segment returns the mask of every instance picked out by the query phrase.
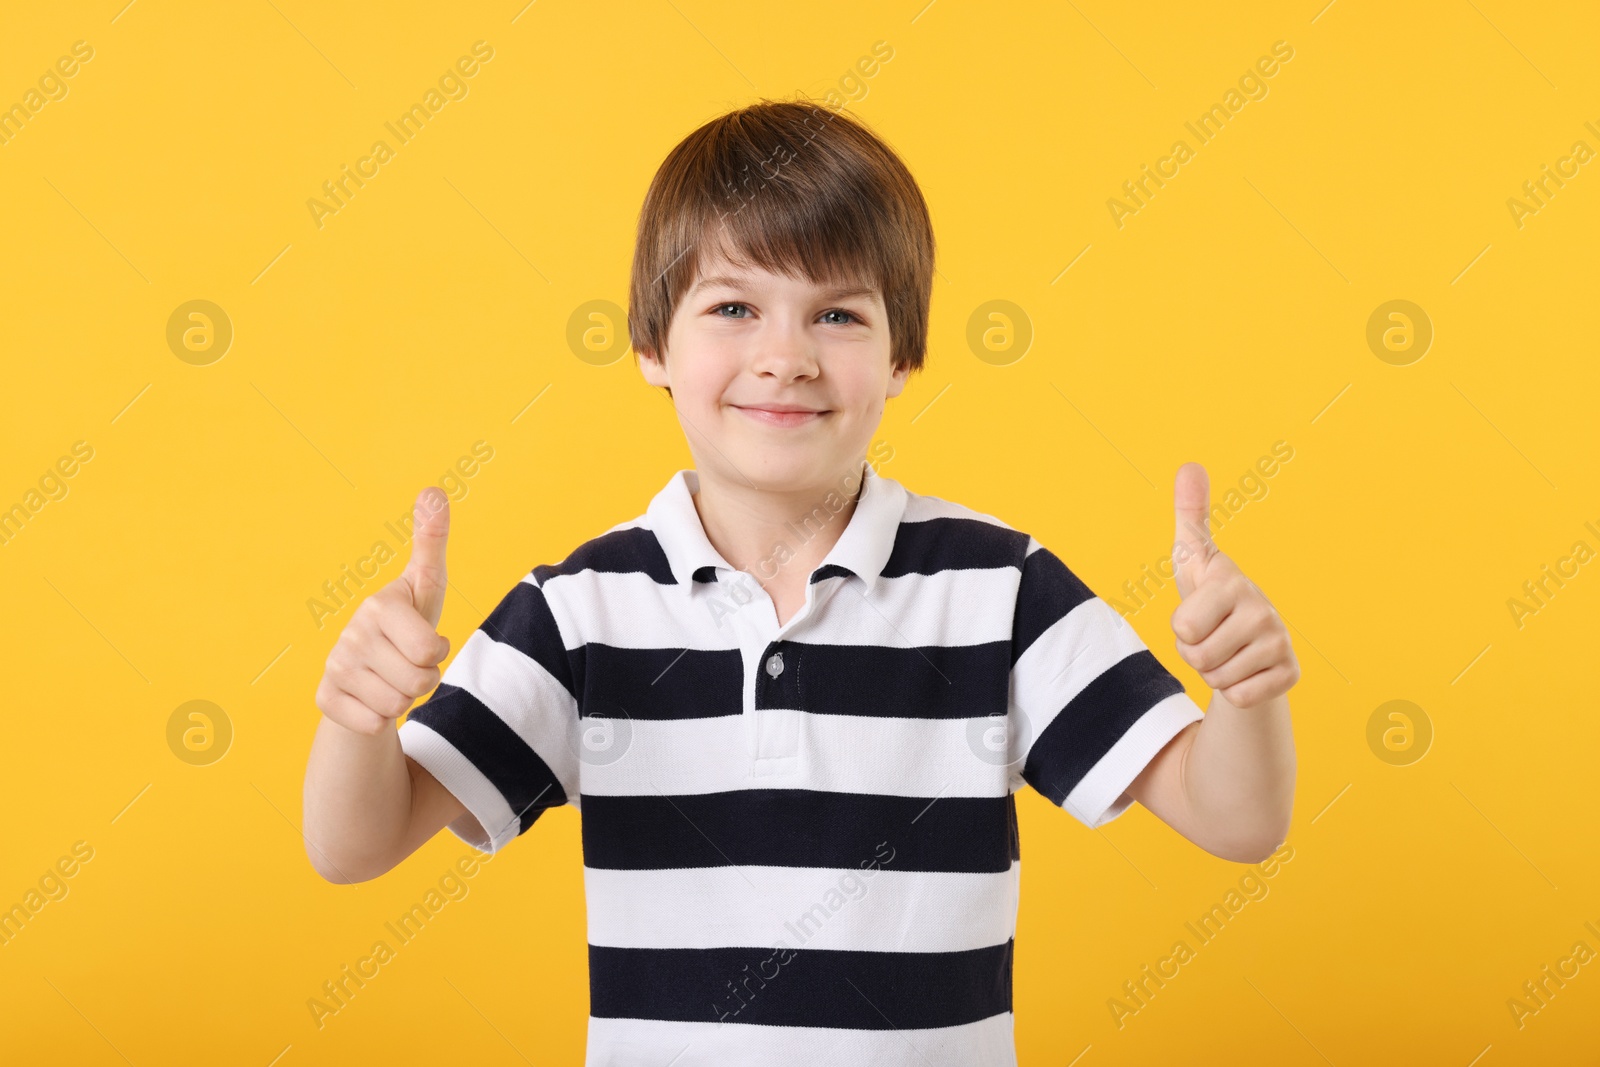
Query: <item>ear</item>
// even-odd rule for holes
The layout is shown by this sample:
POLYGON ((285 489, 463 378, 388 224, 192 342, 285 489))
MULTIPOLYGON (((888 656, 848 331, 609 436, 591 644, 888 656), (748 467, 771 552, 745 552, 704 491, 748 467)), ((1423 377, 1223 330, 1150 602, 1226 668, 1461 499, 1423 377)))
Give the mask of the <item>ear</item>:
POLYGON ((887 385, 886 399, 896 397, 901 394, 911 371, 910 364, 903 364, 893 370, 887 385))
POLYGON ((647 347, 638 351, 640 370, 648 384, 658 387, 665 387, 670 386, 670 381, 663 363, 656 358, 656 353, 654 349, 647 347))

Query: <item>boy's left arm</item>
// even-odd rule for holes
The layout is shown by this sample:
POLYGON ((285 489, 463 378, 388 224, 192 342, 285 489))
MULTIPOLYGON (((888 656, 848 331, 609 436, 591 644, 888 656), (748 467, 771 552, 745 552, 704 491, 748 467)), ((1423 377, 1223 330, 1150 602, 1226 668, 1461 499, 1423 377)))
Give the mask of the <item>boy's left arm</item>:
POLYGON ((1214 855, 1238 862, 1258 862, 1270 854, 1287 838, 1292 807, 1296 762, 1287 693, 1301 675, 1285 625, 1265 596, 1213 542, 1208 531, 1209 493, 1204 467, 1186 463, 1177 474, 1175 493, 1177 532, 1173 558, 1181 603, 1171 616, 1178 653, 1214 691, 1205 717, 1179 732, 1130 784, 1128 794, 1185 837, 1214 855))

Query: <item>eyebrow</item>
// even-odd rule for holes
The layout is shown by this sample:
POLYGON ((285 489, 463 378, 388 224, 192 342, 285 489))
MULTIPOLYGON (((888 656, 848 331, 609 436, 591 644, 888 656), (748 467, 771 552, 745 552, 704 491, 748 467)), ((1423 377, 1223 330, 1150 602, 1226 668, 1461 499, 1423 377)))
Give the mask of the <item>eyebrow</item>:
MULTIPOLYGON (((724 275, 718 275, 702 279, 688 292, 691 297, 702 289, 720 286, 735 288, 746 287, 754 284, 750 278, 724 275)), ((823 291, 822 295, 827 298, 834 299, 857 297, 869 297, 878 294, 877 287, 853 285, 832 287, 823 291)))

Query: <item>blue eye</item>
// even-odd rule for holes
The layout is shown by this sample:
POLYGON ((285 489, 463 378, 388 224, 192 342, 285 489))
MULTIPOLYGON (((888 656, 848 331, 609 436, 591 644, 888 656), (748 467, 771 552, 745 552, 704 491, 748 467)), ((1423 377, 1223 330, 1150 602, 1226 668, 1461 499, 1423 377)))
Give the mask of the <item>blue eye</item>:
MULTIPOLYGON (((713 306, 712 313, 718 317, 730 317, 737 318, 748 317, 748 306, 740 302, 727 302, 713 306), (742 309, 746 315, 729 316, 722 313, 730 308, 742 309)), ((859 324, 863 321, 854 313, 843 309, 836 308, 820 313, 824 316, 837 315, 843 316, 849 321, 841 322, 837 321, 826 323, 832 325, 848 325, 854 323, 859 324)))

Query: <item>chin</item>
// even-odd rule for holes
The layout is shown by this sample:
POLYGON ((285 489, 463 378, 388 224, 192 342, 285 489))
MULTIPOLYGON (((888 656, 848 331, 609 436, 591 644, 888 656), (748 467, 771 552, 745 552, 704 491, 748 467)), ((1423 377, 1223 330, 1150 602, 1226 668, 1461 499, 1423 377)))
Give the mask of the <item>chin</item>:
POLYGON ((764 450, 752 450, 741 455, 735 452, 728 453, 758 486, 773 491, 796 491, 812 487, 824 490, 853 469, 849 455, 801 449, 790 446, 764 450))
POLYGON ((810 449, 791 444, 765 444, 739 440, 722 446, 723 462, 736 466, 735 479, 741 474, 764 490, 781 491, 801 488, 816 481, 829 462, 828 457, 810 449))

